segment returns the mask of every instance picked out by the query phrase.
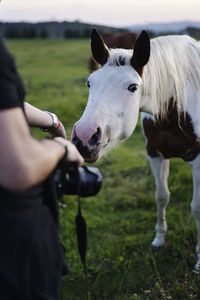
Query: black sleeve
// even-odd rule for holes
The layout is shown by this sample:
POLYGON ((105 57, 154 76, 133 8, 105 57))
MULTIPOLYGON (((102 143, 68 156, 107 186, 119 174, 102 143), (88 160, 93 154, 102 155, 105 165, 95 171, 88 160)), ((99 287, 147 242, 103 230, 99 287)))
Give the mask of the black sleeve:
POLYGON ((0 36, 0 110, 5 109, 17 107, 23 107, 23 102, 25 95, 25 91, 23 83, 18 72, 17 71, 14 59, 7 49, 4 43, 2 38, 0 36))

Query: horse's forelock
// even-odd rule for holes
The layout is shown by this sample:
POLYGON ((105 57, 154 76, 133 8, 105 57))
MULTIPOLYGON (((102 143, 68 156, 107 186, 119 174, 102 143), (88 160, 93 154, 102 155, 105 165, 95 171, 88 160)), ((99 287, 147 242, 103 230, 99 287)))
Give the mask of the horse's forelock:
POLYGON ((131 50, 119 49, 112 49, 111 48, 109 57, 108 62, 108 64, 111 66, 121 66, 130 65, 130 63, 132 52, 131 50))

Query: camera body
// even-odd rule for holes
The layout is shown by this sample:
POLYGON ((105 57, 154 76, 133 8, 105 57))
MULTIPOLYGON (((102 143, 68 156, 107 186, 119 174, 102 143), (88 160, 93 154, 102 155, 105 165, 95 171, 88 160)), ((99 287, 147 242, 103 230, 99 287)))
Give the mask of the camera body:
POLYGON ((98 168, 94 167, 82 166, 82 167, 63 165, 63 166, 55 171, 54 177, 54 181, 56 186, 57 196, 58 199, 62 197, 64 195, 78 195, 82 197, 87 197, 96 195, 100 190, 102 185, 102 176, 98 168))

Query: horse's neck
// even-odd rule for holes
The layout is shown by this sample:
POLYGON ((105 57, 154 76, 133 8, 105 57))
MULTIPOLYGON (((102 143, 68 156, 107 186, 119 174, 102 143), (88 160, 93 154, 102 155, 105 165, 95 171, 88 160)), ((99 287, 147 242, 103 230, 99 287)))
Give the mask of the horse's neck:
POLYGON ((148 65, 147 64, 145 73, 143 79, 143 86, 141 87, 140 102, 140 111, 146 112, 151 114, 154 115, 161 115, 165 112, 165 108, 167 109, 169 101, 173 98, 174 90, 174 84, 171 78, 165 78, 165 81, 162 80, 150 72, 150 65, 148 65), (168 83, 168 88, 166 89, 164 81, 168 83))

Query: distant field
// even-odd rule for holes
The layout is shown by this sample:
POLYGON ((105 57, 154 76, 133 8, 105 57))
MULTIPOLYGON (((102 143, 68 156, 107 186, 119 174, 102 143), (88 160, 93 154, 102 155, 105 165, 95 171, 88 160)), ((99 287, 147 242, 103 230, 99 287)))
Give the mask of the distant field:
MULTIPOLYGON (((196 227, 190 211, 190 202, 192 195, 192 183, 190 167, 178 159, 172 160, 169 183, 171 194, 171 202, 168 208, 168 230, 166 247, 156 253, 152 251, 150 245, 154 235, 154 229, 156 218, 156 212, 154 196, 154 182, 146 158, 143 138, 141 134, 140 124, 130 139, 115 149, 97 165, 104 176, 104 183, 101 192, 95 197, 82 200, 83 206, 83 212, 88 224, 88 265, 90 280, 91 299, 100 300, 146 300, 176 299, 174 300, 200 299, 200 279, 191 272, 195 262, 196 227)), ((88 40, 43 41, 37 40, 18 41, 10 40, 8 46, 16 56, 17 64, 27 87, 27 100, 40 108, 52 111, 59 115, 65 126, 69 137, 72 126, 82 113, 87 99, 87 90, 85 82, 88 75, 87 62, 90 52, 88 40)), ((64 199, 66 207, 61 210, 61 228, 62 238, 66 247, 66 257, 71 269, 70 275, 64 278, 62 288, 62 300, 79 300, 87 299, 85 280, 77 250, 74 221, 77 209, 76 198, 71 196, 64 199)), ((38 131, 33 132, 39 139, 43 135, 38 131)))

